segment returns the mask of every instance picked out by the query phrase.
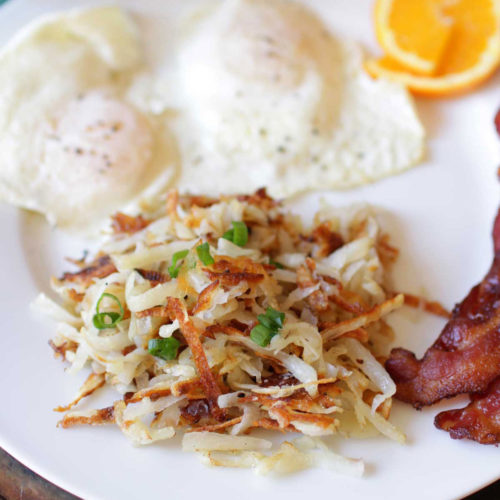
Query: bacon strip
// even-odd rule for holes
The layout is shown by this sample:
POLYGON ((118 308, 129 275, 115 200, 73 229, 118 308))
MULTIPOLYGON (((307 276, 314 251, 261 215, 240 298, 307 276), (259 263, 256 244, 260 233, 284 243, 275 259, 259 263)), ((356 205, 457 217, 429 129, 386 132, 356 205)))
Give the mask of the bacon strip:
POLYGON ((109 256, 105 255, 93 262, 90 266, 85 268, 78 272, 72 273, 67 272, 63 274, 61 280, 72 282, 76 282, 85 285, 90 285, 94 278, 103 278, 117 271, 109 256))
POLYGON ((498 377, 484 393, 474 394, 471 397, 471 402, 467 407, 460 409, 447 411, 439 413, 435 419, 435 426, 449 432, 452 439, 469 439, 474 440, 482 444, 496 444, 500 442, 500 377, 498 377))
POLYGON ((495 222, 493 233, 495 256, 492 266, 483 281, 472 289, 466 298, 453 310, 451 318, 436 341, 426 352, 422 360, 417 360, 414 354, 404 349, 393 349, 385 367, 397 385, 396 397, 419 408, 462 393, 483 392, 494 379, 500 375, 500 209, 495 222))

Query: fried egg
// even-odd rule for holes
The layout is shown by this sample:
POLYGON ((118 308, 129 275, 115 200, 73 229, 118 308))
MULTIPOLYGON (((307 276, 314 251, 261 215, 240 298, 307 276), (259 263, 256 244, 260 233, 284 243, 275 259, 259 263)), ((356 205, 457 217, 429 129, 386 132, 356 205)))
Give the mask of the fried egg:
POLYGON ((273 196, 282 197, 313 189, 343 189, 367 183, 402 171, 418 163, 424 152, 424 132, 407 91, 396 83, 372 79, 362 70, 363 58, 359 46, 335 37, 315 13, 297 2, 282 0, 206 0, 182 22, 174 2, 164 3, 165 16, 158 20, 143 14, 138 27, 132 17, 117 7, 101 7, 56 14, 25 27, 0 53, 0 200, 43 213, 51 223, 71 229, 87 229, 111 213, 139 200, 141 195, 175 185, 183 192, 208 194, 246 192, 265 186, 273 196))
POLYGON ((346 188, 370 182, 402 171, 420 162, 424 148, 424 130, 418 119, 412 100, 404 88, 383 80, 374 81, 363 71, 361 50, 354 44, 336 39, 314 13, 298 3, 282 0, 229 0, 200 11, 186 23, 178 54, 180 100, 178 105, 184 111, 176 125, 183 158, 183 168, 179 184, 182 189, 195 192, 233 192, 266 186, 274 196, 284 196, 310 189, 346 188))
POLYGON ((171 169, 172 162, 168 130, 157 118, 138 109, 126 99, 126 90, 134 74, 141 68, 143 57, 135 24, 122 10, 114 7, 105 7, 54 15, 28 26, 5 47, 0 56, 0 200, 43 213, 52 224, 75 228, 88 226, 129 201, 143 189, 163 170, 171 169))

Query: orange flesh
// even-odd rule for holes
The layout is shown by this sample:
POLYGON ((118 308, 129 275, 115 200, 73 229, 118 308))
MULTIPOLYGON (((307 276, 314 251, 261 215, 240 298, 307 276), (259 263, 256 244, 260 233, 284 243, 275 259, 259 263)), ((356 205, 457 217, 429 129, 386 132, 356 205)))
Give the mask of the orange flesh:
POLYGON ((394 34, 395 40, 399 47, 405 51, 412 53, 429 62, 436 68, 442 56, 450 37, 452 25, 451 21, 442 15, 439 9, 432 0, 396 0, 393 5, 389 18, 389 25, 394 34), (425 31, 419 28, 425 26, 425 31))
POLYGON ((445 75, 455 73, 460 73, 476 65, 479 61, 487 45, 488 41, 497 29, 497 18, 492 15, 493 5, 492 0, 457 0, 453 1, 435 0, 440 6, 444 15, 452 18, 454 22, 448 46, 438 67, 437 75, 445 75))
MULTIPOLYGON (((423 58, 434 58, 436 65, 433 75, 424 75, 420 72, 408 69, 409 62, 392 51, 380 59, 367 61, 366 66, 369 73, 377 77, 383 76, 403 83, 416 93, 426 95, 448 95, 474 88, 490 76, 500 63, 500 44, 499 40, 500 24, 500 0, 393 0, 389 17, 392 28, 399 30, 393 34, 400 48, 423 58), (447 36, 439 27, 439 20, 449 20, 449 31, 447 36)), ((384 27, 376 26, 378 38, 382 37, 384 27)), ((380 9, 383 2, 380 0, 376 7, 380 9)), ((381 20, 376 14, 376 20, 381 20)))

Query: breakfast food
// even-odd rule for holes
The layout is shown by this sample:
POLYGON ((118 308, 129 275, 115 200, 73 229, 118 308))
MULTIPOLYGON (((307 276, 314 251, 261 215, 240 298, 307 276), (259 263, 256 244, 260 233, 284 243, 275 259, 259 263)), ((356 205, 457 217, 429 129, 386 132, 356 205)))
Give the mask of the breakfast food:
POLYGON ((365 66, 369 73, 376 77, 384 77, 402 83, 415 93, 434 96, 448 95, 474 88, 490 76, 500 65, 500 0, 423 0, 416 2, 409 0, 377 0, 375 11, 376 36, 386 53, 382 58, 368 60, 365 66))
POLYGON ((421 161, 424 151, 424 130, 418 119, 411 98, 402 86, 384 80, 374 81, 363 71, 361 50, 357 45, 335 37, 315 13, 299 3, 280 0, 237 0, 217 3, 213 8, 197 12, 188 23, 179 46, 179 87, 182 91, 185 114, 179 117, 177 127, 183 166, 178 187, 187 192, 201 193, 217 191, 229 193, 241 190, 241 179, 245 177, 246 189, 253 190, 265 185, 271 195, 280 197, 311 189, 346 188, 371 182, 407 169, 421 161), (215 186, 212 181, 215 176, 219 180, 215 186))
POLYGON ((492 266, 483 281, 472 289, 467 297, 453 310, 451 318, 436 341, 426 352, 422 360, 417 360, 414 354, 402 348, 392 349, 390 357, 384 365, 397 385, 396 397, 419 408, 459 394, 471 393, 473 401, 466 409, 439 414, 436 418, 436 426, 450 431, 452 437, 473 439, 486 444, 500 442, 499 421, 500 412, 497 379, 500 374, 500 210, 495 221, 493 233, 495 256, 492 266))
POLYGON ((0 200, 44 214, 52 224, 71 229, 85 229, 135 201, 148 186, 157 191, 175 183, 182 191, 196 194, 252 191, 264 185, 277 197, 317 188, 345 188, 368 183, 410 168, 421 160, 424 150, 424 131, 407 91, 400 85, 383 80, 375 82, 363 71, 361 51, 354 43, 336 39, 313 12, 297 3, 278 0, 238 0, 212 3, 205 2, 183 22, 171 20, 169 46, 164 57, 151 54, 165 41, 158 38, 155 46, 145 44, 132 17, 116 7, 101 7, 51 15, 26 27, 0 52, 0 200))
POLYGON ((471 403, 466 407, 461 409, 445 411, 438 414, 435 419, 435 423, 436 427, 448 431, 453 439, 470 439, 483 444, 496 444, 500 443, 500 377, 497 377, 484 392, 471 394, 471 403))
POLYGON ((434 0, 421 0, 417 2, 410 0, 378 0, 375 5, 375 28, 377 39, 387 55, 394 59, 411 71, 427 75, 431 75, 436 72, 449 42, 453 26, 452 20, 446 16, 439 7, 439 3, 434 0), (425 26, 425 30, 419 28, 425 26))
POLYGON ((336 434, 358 436, 374 431, 402 443, 405 436, 388 421, 395 386, 380 362, 393 332, 383 318, 404 303, 403 294, 389 294, 384 290, 385 270, 396 254, 379 227, 374 213, 369 207, 334 209, 325 206, 317 213, 310 229, 262 190, 251 195, 214 197, 180 196, 173 190, 164 198, 148 202, 140 216, 117 214, 112 221, 112 233, 92 259, 76 262, 82 269, 53 280, 53 287, 62 301, 62 308, 42 294, 36 303, 60 321, 51 347, 70 364, 68 371, 73 374, 88 365, 93 371, 72 403, 57 410, 69 411, 59 423, 64 428, 80 424, 94 425, 113 422, 137 445, 172 437, 177 431, 185 431, 183 448, 202 452, 206 460, 215 465, 254 466, 261 470, 289 471, 317 463, 355 474, 362 473, 362 463, 333 455, 317 437, 336 434), (262 454, 273 445, 266 439, 247 436, 255 428, 298 432, 307 436, 296 442, 283 444, 275 456, 262 454), (119 393, 113 405, 102 409, 77 411, 72 409, 80 400, 105 384, 119 393))
POLYGON ((153 115, 143 113, 127 100, 125 91, 132 76, 141 66, 143 58, 135 25, 125 12, 115 7, 104 7, 49 16, 26 27, 3 48, 0 55, 0 200, 43 213, 53 223, 67 227, 87 227, 132 199, 160 173, 171 168, 168 150, 168 133, 153 115))

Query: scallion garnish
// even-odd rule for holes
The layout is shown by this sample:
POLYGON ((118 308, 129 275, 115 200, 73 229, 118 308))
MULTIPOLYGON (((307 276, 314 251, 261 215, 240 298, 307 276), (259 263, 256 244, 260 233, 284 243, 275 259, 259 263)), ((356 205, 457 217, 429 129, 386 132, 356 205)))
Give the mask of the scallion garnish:
POLYGON ((285 317, 284 313, 276 310, 269 306, 266 310, 265 316, 274 323, 274 325, 278 328, 282 328, 285 317))
POLYGON ((172 360, 176 359, 180 343, 177 339, 173 337, 167 338, 158 338, 149 340, 148 345, 148 352, 154 356, 167 360, 172 360))
POLYGON ((118 298, 114 295, 109 293, 103 293, 99 299, 96 305, 96 313, 93 317, 93 323, 96 328, 100 330, 110 328, 114 328, 123 318, 124 314, 124 310, 122 305, 118 298), (100 307, 101 301, 106 297, 111 299, 118 304, 120 312, 109 311, 103 312, 100 311, 100 307), (106 319, 109 318, 109 321, 106 319))
POLYGON ((210 248, 208 242, 206 242, 196 247, 196 250, 199 258, 203 264, 207 266, 212 265, 213 265, 215 261, 214 260, 210 253, 210 248))
POLYGON ((273 337, 278 334, 283 325, 285 317, 284 313, 276 310, 271 307, 268 307, 265 314, 260 314, 257 318, 260 323, 251 330, 250 337, 254 342, 263 347, 268 345, 273 337))
POLYGON ((245 246, 248 241, 248 229, 245 223, 241 221, 232 221, 233 228, 229 230, 224 233, 223 238, 228 240, 241 247, 245 246))
POLYGON ((261 324, 259 324, 252 329, 250 334, 250 338, 257 344, 263 347, 267 346, 270 342, 272 338, 278 332, 275 332, 261 324))
POLYGON ((260 324, 269 329, 273 331, 276 329, 276 326, 272 319, 271 319, 267 316, 264 314, 258 314, 257 318, 260 324))
POLYGON ((173 254, 171 266, 168 269, 169 275, 173 278, 177 278, 181 265, 177 266, 177 262, 182 259, 183 259, 188 255, 189 251, 187 249, 185 250, 179 251, 173 254))

